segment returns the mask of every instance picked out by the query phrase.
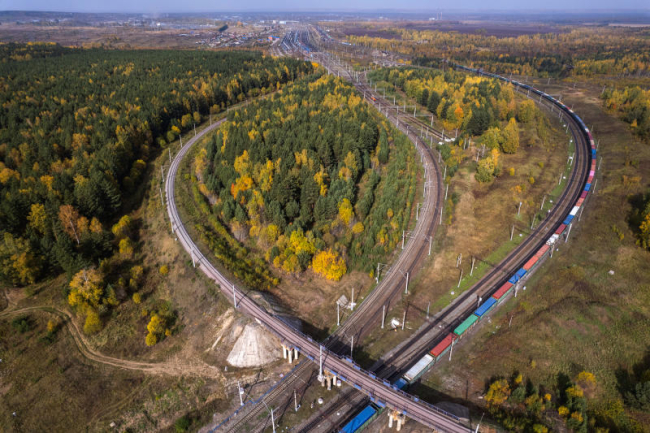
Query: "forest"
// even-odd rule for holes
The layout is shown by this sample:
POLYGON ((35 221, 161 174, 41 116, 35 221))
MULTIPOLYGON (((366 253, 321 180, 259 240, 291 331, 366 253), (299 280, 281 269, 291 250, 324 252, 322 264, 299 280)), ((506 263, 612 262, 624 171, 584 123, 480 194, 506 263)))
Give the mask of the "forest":
MULTIPOLYGON (((250 52, 141 51, 119 51, 71 49, 48 43, 1 45, 0 80, 0 186, 0 277, 17 285, 31 284, 43 277, 65 271, 70 278, 80 270, 95 267, 116 249, 123 258, 131 256, 134 249, 131 226, 127 214, 139 185, 145 180, 148 160, 195 124, 245 98, 277 90, 280 85, 312 72, 312 64, 290 59, 274 59, 250 52)), ((96 307, 101 303, 115 303, 114 296, 104 290, 104 282, 96 283, 104 269, 73 278, 71 304, 83 303, 96 307)), ((138 274, 130 277, 137 282, 138 274)))
POLYGON ((413 64, 428 65, 432 59, 446 59, 474 67, 481 67, 496 73, 546 77, 559 77, 576 76, 589 77, 601 75, 627 75, 648 76, 650 72, 650 30, 643 28, 639 29, 598 27, 573 29, 557 34, 541 34, 502 38, 477 34, 466 34, 454 32, 408 30, 401 28, 391 28, 386 31, 398 36, 397 40, 366 36, 347 36, 349 42, 362 46, 404 54, 414 58, 413 64))
POLYGON ((478 143, 486 146, 481 151, 482 159, 478 161, 476 179, 482 182, 488 182, 501 173, 500 153, 515 154, 520 145, 519 126, 525 123, 535 125, 537 140, 542 144, 547 144, 549 137, 550 126, 546 117, 541 114, 533 102, 529 100, 518 101, 512 86, 502 84, 498 80, 470 75, 452 70, 443 71, 435 69, 380 69, 368 75, 374 81, 384 81, 393 85, 437 117, 448 134, 455 135, 452 131, 457 130, 457 137, 452 147, 445 143, 441 148, 450 177, 467 155, 463 151, 465 140, 476 138, 478 143))
POLYGON ((650 139, 650 90, 645 90, 637 86, 629 86, 622 89, 606 88, 603 92, 601 96, 605 108, 616 115, 629 124, 633 132, 644 140, 650 139))
MULTIPOLYGON (((296 275, 308 269, 323 277, 337 281, 352 267, 371 273, 378 260, 394 250, 410 220, 416 185, 416 171, 419 167, 409 140, 395 131, 369 107, 347 82, 324 74, 318 78, 298 81, 269 98, 258 100, 244 108, 230 113, 227 121, 206 142, 195 158, 194 169, 203 210, 208 215, 209 227, 200 228, 218 234, 223 240, 220 245, 212 236, 211 248, 221 258, 238 245, 253 252, 281 274, 296 275)), ((268 273, 263 277, 250 276, 243 281, 261 288, 277 283, 268 273)))

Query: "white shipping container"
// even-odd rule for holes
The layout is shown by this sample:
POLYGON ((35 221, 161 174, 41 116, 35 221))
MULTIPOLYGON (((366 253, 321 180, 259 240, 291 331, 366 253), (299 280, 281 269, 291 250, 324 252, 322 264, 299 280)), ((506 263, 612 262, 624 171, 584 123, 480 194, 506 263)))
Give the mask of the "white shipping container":
POLYGON ((570 215, 575 216, 577 213, 579 209, 579 207, 578 206, 574 206, 571 212, 570 211, 570 215))
POLYGON ((426 369, 427 366, 432 363, 434 359, 431 355, 427 354, 422 358, 413 366, 405 373, 403 377, 410 382, 426 369))
POLYGON ((554 245, 554 244, 557 240, 559 237, 559 235, 555 234, 554 234, 547 240, 546 244, 549 245, 554 245))

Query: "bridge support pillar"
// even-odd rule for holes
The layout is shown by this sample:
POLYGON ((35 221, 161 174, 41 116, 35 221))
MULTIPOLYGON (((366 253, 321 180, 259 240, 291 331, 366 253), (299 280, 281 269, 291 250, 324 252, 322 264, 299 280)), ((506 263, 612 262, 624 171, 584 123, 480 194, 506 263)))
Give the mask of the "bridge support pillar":
POLYGON ((288 361, 291 365, 293 362, 293 351, 290 347, 288 350, 288 361))
POLYGON ((294 348, 294 357, 297 361, 299 353, 297 348, 294 348))
POLYGON ((283 358, 286 359, 287 359, 287 347, 284 345, 282 345, 283 354, 283 358))

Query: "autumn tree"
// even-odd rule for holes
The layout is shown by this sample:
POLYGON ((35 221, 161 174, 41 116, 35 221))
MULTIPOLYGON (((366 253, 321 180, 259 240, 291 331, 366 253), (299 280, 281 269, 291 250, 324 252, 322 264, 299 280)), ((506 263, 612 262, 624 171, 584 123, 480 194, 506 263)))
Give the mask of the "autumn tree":
POLYGON ((527 123, 533 120, 535 116, 536 110, 535 103, 531 100, 527 99, 519 104, 517 112, 517 120, 523 123, 527 123))
POLYGON ((511 118, 509 121, 507 126, 503 129, 502 134, 502 139, 501 148, 504 153, 512 154, 516 153, 519 147, 519 129, 515 119, 511 118))
POLYGON ((338 214, 340 219, 347 225, 349 224, 354 214, 354 211, 351 204, 349 199, 345 198, 339 204, 338 209, 339 213, 338 214))
POLYGON ((5 232, 0 247, 0 276, 4 276, 15 284, 20 285, 34 284, 41 272, 42 266, 42 258, 36 254, 27 240, 20 238, 14 238, 11 233, 5 232))
POLYGON ((94 309, 98 308, 101 303, 104 293, 104 276, 99 270, 91 268, 92 269, 84 269, 78 272, 73 277, 69 285, 70 289, 68 300, 69 304, 73 307, 79 307, 84 310, 88 307, 94 309))
POLYGON ((507 400, 511 394, 511 390, 507 380, 502 379, 495 381, 491 384, 485 397, 486 401, 490 407, 498 407, 504 404, 507 400))
POLYGON ((69 205, 62 205, 59 209, 59 219, 62 227, 65 232, 76 240, 77 244, 81 243, 79 237, 80 235, 79 230, 77 226, 79 221, 79 213, 73 206, 69 205))
POLYGON ((489 156, 479 161, 477 168, 476 179, 480 182, 490 182, 494 177, 499 175, 501 170, 499 160, 499 152, 497 148, 492 149, 489 156))
POLYGON ((344 274, 348 271, 344 259, 335 252, 330 249, 319 252, 315 255, 312 261, 312 269, 318 274, 330 280, 339 281, 344 274))

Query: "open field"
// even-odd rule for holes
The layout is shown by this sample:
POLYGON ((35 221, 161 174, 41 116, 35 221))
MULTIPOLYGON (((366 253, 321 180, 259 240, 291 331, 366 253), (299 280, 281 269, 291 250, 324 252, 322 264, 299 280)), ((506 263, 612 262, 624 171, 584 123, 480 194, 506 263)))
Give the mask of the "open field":
MULTIPOLYGON (((533 215, 540 215, 539 208, 546 194, 544 211, 550 209, 553 199, 559 197, 566 183, 565 179, 558 185, 559 173, 567 168, 566 157, 571 150, 564 131, 555 119, 551 119, 552 130, 548 145, 534 144, 534 128, 524 127, 521 131, 521 146, 515 155, 501 155, 504 173, 492 183, 482 184, 475 180, 476 164, 474 157, 477 147, 468 150, 468 157, 451 180, 449 195, 455 203, 450 225, 447 214, 444 219, 443 231, 436 237, 432 254, 424 264, 422 269, 412 280, 408 296, 403 299, 402 305, 392 310, 387 317, 387 324, 393 317, 401 322, 405 310, 407 315, 405 331, 418 329, 425 319, 428 305, 431 316, 447 305, 466 290, 521 242, 529 232, 533 215), (457 269, 456 262, 459 254, 463 254, 461 266, 457 269), (473 275, 470 277, 472 257, 476 259, 473 275), (517 216, 519 200, 523 202, 521 213, 517 216), (510 242, 510 230, 515 226, 514 238, 510 242), (515 173, 512 177, 508 172, 509 167, 515 167, 515 173), (516 198, 515 190, 519 187, 523 192, 516 198), (460 287, 457 286, 462 268, 463 276, 460 287), (531 175, 535 180, 534 185, 529 182, 531 175)), ((402 330, 394 331, 389 326, 384 330, 379 329, 365 340, 362 356, 369 365, 383 353, 403 340, 404 334, 402 330)), ((396 95, 396 104, 413 104, 399 91, 396 95)), ((392 90, 387 90, 387 97, 393 95, 392 90)), ((379 88, 388 83, 378 83, 379 88)))
MULTIPOLYGON (((580 86, 575 89, 557 85, 548 90, 561 92, 589 127, 594 123, 596 140, 600 140, 599 155, 603 157, 602 170, 598 175, 596 195, 590 198, 581 223, 573 229, 569 243, 527 283, 528 289, 519 300, 500 309, 473 334, 471 342, 458 346, 451 363, 446 362, 423 379, 423 387, 481 404, 487 382, 493 377, 509 377, 515 372, 520 372, 535 384, 545 386, 554 393, 558 375, 563 373, 573 378, 580 372, 586 370, 595 374, 597 387, 589 397, 589 407, 605 419, 618 412, 607 409, 616 401, 620 401, 626 385, 622 378, 642 361, 650 340, 650 292, 647 281, 650 270, 649 253, 636 246, 634 235, 627 222, 632 209, 633 196, 647 191, 650 160, 650 147, 634 138, 625 124, 614 119, 602 110, 597 88, 580 86), (623 176, 642 176, 639 185, 623 184, 623 176), (623 233, 622 240, 615 231, 623 233), (507 325, 512 316, 512 326, 507 325)), ((643 427, 650 424, 647 414, 631 412, 643 427)))

